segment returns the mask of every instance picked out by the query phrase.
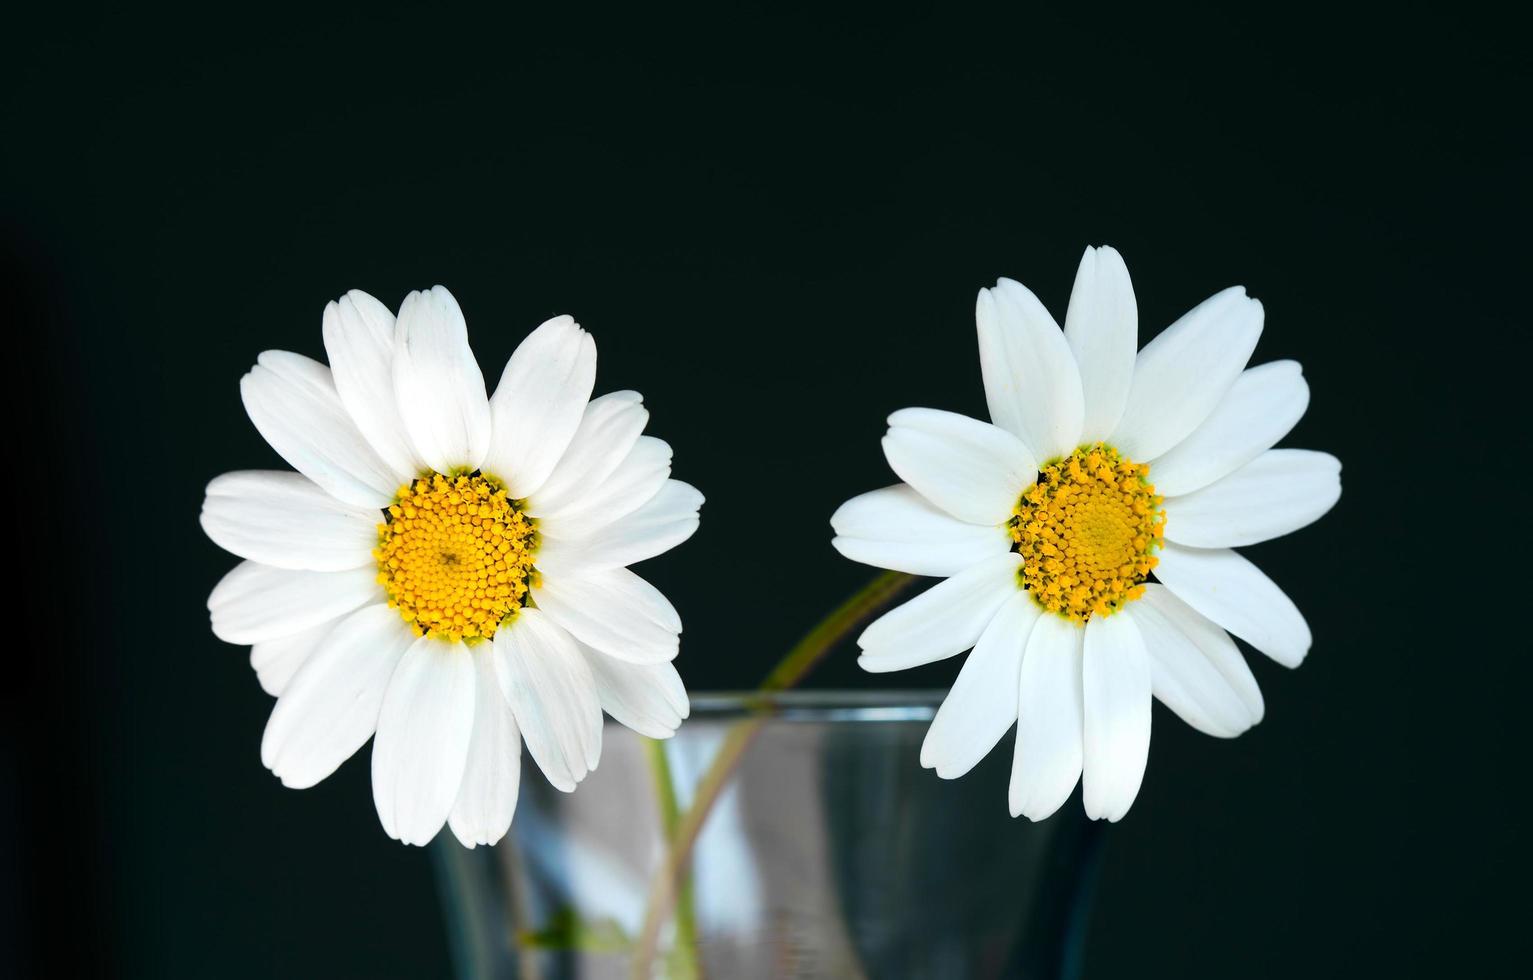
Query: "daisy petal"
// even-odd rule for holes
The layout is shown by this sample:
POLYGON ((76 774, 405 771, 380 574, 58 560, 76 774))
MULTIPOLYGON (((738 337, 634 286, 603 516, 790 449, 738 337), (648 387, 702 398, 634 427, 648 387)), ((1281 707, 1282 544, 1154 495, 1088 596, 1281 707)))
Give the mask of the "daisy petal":
POLYGON ((1019 555, 1008 553, 989 559, 939 583, 923 593, 885 613, 867 627, 858 638, 860 667, 870 672, 884 672, 904 669, 950 657, 974 646, 1000 607, 1020 589, 1016 574, 1022 560, 1019 555))
POLYGON ((424 636, 413 641, 399 661, 383 697, 372 754, 372 780, 375 806, 387 835, 404 843, 425 846, 444 825, 459 795, 475 723, 476 679, 473 661, 464 645, 424 636))
POLYGON ((492 643, 480 643, 469 649, 475 668, 475 692, 474 723, 461 785, 448 820, 449 828, 464 846, 493 845, 503 837, 511 825, 519 793, 521 738, 511 709, 501 691, 495 673, 492 643))
POLYGON ((292 634, 252 644, 250 652, 250 662, 264 691, 274 697, 280 696, 291 679, 318 647, 320 643, 336 624, 337 620, 326 620, 317 626, 292 634))
POLYGON ((1115 822, 1124 816, 1137 796, 1146 766, 1150 740, 1152 684, 1149 657, 1139 629, 1128 615, 1093 616, 1085 628, 1082 685, 1084 700, 1084 759, 1083 798, 1087 817, 1115 822))
POLYGON ((998 525, 1010 519, 1022 490, 1037 481, 1038 462, 1016 436, 996 426, 954 413, 930 409, 914 408, 898 411, 889 417, 890 428, 883 440, 883 449, 893 471, 930 501, 962 521, 982 525, 998 525))
POLYGON ((952 576, 988 558, 1009 552, 1013 543, 1005 528, 965 523, 940 510, 908 485, 900 484, 861 494, 844 503, 831 518, 831 524, 837 535, 831 544, 842 554, 853 561, 917 575, 952 576))
POLYGON ((1139 352, 1122 419, 1108 441, 1125 455, 1139 461, 1153 460, 1177 445, 1208 418, 1244 369, 1261 333, 1264 315, 1261 303, 1247 296, 1243 287, 1231 287, 1209 298, 1177 320, 1139 352))
POLYGON ((354 290, 326 306, 322 321, 324 342, 337 392, 345 408, 366 440, 393 472, 397 484, 410 481, 425 467, 410 443, 396 405, 393 377, 394 316, 383 304, 365 292, 354 290))
POLYGON ((332 620, 382 596, 375 568, 360 568, 341 572, 289 571, 245 560, 228 573, 214 589, 207 600, 214 634, 227 643, 252 644, 293 634, 332 620))
POLYGON ((1051 315, 1033 293, 1019 283, 1002 278, 994 289, 981 289, 976 308, 982 375, 992 422, 1018 436, 1036 458, 1045 462, 1071 452, 1079 443, 1085 409, 1081 377, 1068 342, 1051 315))
POLYGON ((1053 814, 1069 797, 1082 774, 1083 748, 1082 638, 1084 630, 1060 616, 1041 614, 1030 633, 1019 674, 1019 717, 1009 793, 1009 812, 1037 822, 1053 814))
POLYGON ((558 316, 543 323, 523 341, 509 359, 490 404, 493 425, 489 451, 484 460, 484 470, 504 480, 512 498, 525 498, 536 492, 551 475, 579 427, 594 384, 596 365, 596 342, 569 316, 558 316))
POLYGON ((618 722, 646 737, 662 739, 671 737, 690 713, 689 698, 679 675, 672 663, 636 664, 616 659, 581 644, 580 649, 592 671, 601 707, 618 722))
POLYGON ((626 518, 655 497, 665 484, 671 472, 672 449, 665 441, 643 435, 636 440, 631 450, 618 466, 600 482, 584 487, 561 507, 551 512, 528 510, 538 518, 540 533, 550 538, 573 540, 588 538, 626 518))
POLYGON ((524 608, 494 638, 497 677, 532 756, 553 787, 569 793, 598 763, 601 749, 602 717, 592 672, 572 637, 537 608, 524 608))
POLYGON ((1165 538, 1181 544, 1198 547, 1232 547, 1253 544, 1291 533, 1317 520, 1337 502, 1341 494, 1340 462, 1330 454, 1305 450, 1281 449, 1268 451, 1208 487, 1165 501, 1165 538))
POLYGON ((659 591, 628 569, 620 568, 546 576, 531 590, 535 605, 579 641, 617 659, 642 664, 670 662, 678 653, 680 625, 674 609, 659 591))
POLYGON ((1150 583, 1141 601, 1131 604, 1123 613, 1131 615, 1139 628, 1150 657, 1153 694, 1192 727, 1209 735, 1227 738, 1237 736, 1261 720, 1265 712, 1262 695, 1248 664, 1229 635, 1173 595, 1165 586, 1150 583))
POLYGON ((1285 593, 1252 563, 1233 551, 1194 549, 1167 542, 1160 553, 1154 576, 1190 607, 1284 666, 1297 668, 1313 643, 1310 630, 1301 613, 1285 593))
POLYGON ((345 409, 334 386, 329 369, 312 359, 284 351, 265 351, 239 384, 246 412, 261 435, 282 458, 338 500, 364 507, 382 507, 388 504, 398 484, 392 468, 380 458, 360 432, 345 409))
POLYGON ((223 474, 209 483, 199 521, 213 543, 241 557, 276 567, 320 571, 339 571, 370 564, 378 536, 380 511, 348 504, 331 496, 303 475, 286 471, 242 471, 223 474))
POLYGON ((1077 362, 1083 389, 1084 417, 1080 442, 1091 443, 1107 439, 1121 419, 1132 377, 1137 347, 1137 305, 1128 271, 1120 253, 1108 246, 1086 248, 1076 275, 1063 331, 1077 362))
POLYGON ((428 291, 410 292, 401 306, 395 328, 392 370, 397 410, 417 456, 435 471, 445 474, 480 468, 490 441, 490 412, 483 377, 468 341, 466 322, 457 301, 445 287, 438 285, 428 291))
POLYGON ((968 773, 996 744, 1017 719, 1020 669, 1027 640, 1042 610, 1027 593, 1019 591, 1004 602, 980 637, 935 716, 921 747, 920 762, 924 768, 934 768, 940 778, 953 779, 968 773))
POLYGON ((576 502, 593 487, 601 486, 629 455, 647 423, 648 414, 637 391, 618 391, 593 399, 585 408, 582 418, 568 447, 543 485, 528 498, 528 512, 535 516, 558 513, 576 502))
POLYGON ((584 571, 606 569, 634 564, 667 551, 689 538, 699 526, 698 510, 704 501, 702 494, 693 487, 681 481, 666 480, 660 491, 647 502, 599 537, 572 541, 557 539, 544 540, 539 550, 538 565, 546 570, 584 571))
POLYGON ((1170 498, 1197 490, 1234 471, 1277 443, 1302 418, 1309 401, 1309 388, 1296 361, 1279 361, 1253 367, 1243 372, 1207 419, 1183 441, 1152 462, 1151 477, 1159 494, 1170 498))
POLYGON ((261 749, 262 762, 289 788, 308 788, 328 777, 372 736, 377 726, 380 707, 396 666, 414 639, 396 611, 380 603, 353 612, 328 631, 279 697, 265 729, 261 749))

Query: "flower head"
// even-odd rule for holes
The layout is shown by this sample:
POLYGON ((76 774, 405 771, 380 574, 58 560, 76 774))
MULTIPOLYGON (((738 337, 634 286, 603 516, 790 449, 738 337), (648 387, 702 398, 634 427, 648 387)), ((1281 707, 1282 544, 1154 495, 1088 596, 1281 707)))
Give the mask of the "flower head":
POLYGON ((1238 286, 1220 292, 1185 314, 1137 353, 1137 308, 1127 269, 1115 249, 1088 247, 1079 267, 1063 330, 1028 288, 1005 278, 980 292, 976 310, 982 375, 992 423, 932 409, 906 409, 892 414, 882 448, 902 483, 853 498, 832 516, 836 548, 855 561, 945 580, 872 623, 859 638, 864 669, 889 672, 936 661, 973 648, 923 743, 920 761, 946 779, 965 774, 1017 725, 1009 808, 1036 820, 1054 813, 1081 781, 1088 816, 1118 820, 1138 793, 1148 754, 1152 695, 1201 732, 1232 738, 1261 720, 1265 706, 1255 680, 1229 633, 1287 667, 1298 666, 1311 646, 1310 630, 1296 607, 1269 578, 1231 549, 1286 534, 1315 521, 1340 498, 1340 463, 1327 453, 1272 448, 1303 415, 1309 392, 1297 363, 1285 361, 1245 368, 1263 327, 1263 307, 1238 286))
POLYGON ((637 392, 620 391, 592 399, 597 351, 593 339, 566 315, 545 322, 516 349, 491 397, 469 346, 465 320, 452 295, 441 286, 407 296, 397 318, 371 296, 354 290, 324 310, 323 335, 330 366, 285 351, 266 351, 240 385, 247 412, 263 437, 298 472, 248 471, 225 474, 209 483, 201 521, 210 539, 246 560, 220 581, 208 601, 216 636, 246 645, 263 688, 278 698, 262 740, 261 759, 288 787, 308 787, 324 779, 371 738, 374 800, 385 831, 406 843, 425 844, 447 823, 465 846, 496 843, 509 828, 518 795, 522 741, 552 784, 568 792, 599 763, 603 711, 647 736, 667 738, 688 714, 688 698, 673 665, 682 623, 665 596, 625 567, 671 549, 696 531, 702 496, 670 475, 671 447, 642 433, 648 417, 637 392))

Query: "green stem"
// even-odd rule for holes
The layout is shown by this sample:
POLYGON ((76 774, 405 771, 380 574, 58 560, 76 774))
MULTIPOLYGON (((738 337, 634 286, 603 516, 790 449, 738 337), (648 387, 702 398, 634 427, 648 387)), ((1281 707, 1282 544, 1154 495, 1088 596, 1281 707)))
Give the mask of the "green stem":
MULTIPOLYGON (((773 711, 771 694, 794 687, 855 627, 889 603, 915 580, 911 575, 886 571, 845 601, 800 640, 772 670, 747 705, 752 715, 733 726, 698 784, 691 807, 680 816, 670 836, 670 848, 651 885, 645 918, 636 946, 631 973, 632 980, 649 980, 660 931, 670 910, 690 885, 689 867, 692 850, 711 809, 736 770, 744 754, 773 711)), ((678 942, 682 927, 681 914, 678 910, 678 942)))
MULTIPOLYGON (((702 980, 701 964, 698 955, 694 885, 689 868, 681 880, 676 901, 676 938, 673 965, 678 976, 675 980, 702 980)), ((659 740, 645 739, 645 749, 654 782, 656 796, 659 804, 663 835, 668 844, 674 841, 681 816, 672 773, 665 751, 665 743, 659 740)))
POLYGON ((884 572, 846 600, 800 640, 772 670, 759 688, 760 693, 770 693, 792 688, 818 664, 848 632, 873 613, 878 611, 915 581, 914 577, 900 572, 884 572))

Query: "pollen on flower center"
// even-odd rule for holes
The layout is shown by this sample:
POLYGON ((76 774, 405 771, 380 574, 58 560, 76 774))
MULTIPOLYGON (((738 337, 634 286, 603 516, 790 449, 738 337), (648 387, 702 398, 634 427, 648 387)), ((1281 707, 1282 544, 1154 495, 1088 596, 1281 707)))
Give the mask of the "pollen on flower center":
POLYGON ((1080 623, 1095 615, 1107 616, 1144 593, 1144 581, 1159 560, 1151 553, 1160 543, 1164 529, 1164 516, 1153 486, 1147 480, 1149 466, 1122 457, 1112 448, 1099 444, 1083 447, 1041 471, 1037 483, 1024 491, 1009 529, 1024 560, 1019 574, 1022 584, 1044 608, 1080 623))
POLYGON ((523 606, 532 574, 537 536, 530 519, 510 500, 505 489, 483 475, 446 476, 432 473, 400 488, 397 501, 387 509, 385 522, 379 525, 380 543, 374 553, 390 607, 396 608, 418 636, 427 634, 453 640, 492 637, 502 622, 523 606))

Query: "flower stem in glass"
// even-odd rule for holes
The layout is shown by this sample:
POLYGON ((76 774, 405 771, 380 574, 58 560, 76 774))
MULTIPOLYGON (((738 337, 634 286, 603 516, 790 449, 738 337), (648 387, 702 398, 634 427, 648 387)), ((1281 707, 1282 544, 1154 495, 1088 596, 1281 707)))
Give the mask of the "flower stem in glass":
MULTIPOLYGON (((676 980, 701 980, 702 974, 698 953, 694 887, 691 872, 687 868, 677 889, 675 915, 676 919, 675 948, 671 958, 669 975, 676 980)), ((660 811, 662 831, 668 847, 673 846, 681 817, 673 776, 666 754, 663 740, 645 739, 645 749, 653 778, 660 811)))
MULTIPOLYGON (((901 572, 884 572, 846 600, 793 646, 758 688, 757 697, 746 702, 754 714, 733 726, 698 784, 691 806, 679 817, 675 831, 670 836, 670 848, 651 885, 644 922, 635 949, 631 975, 634 980, 649 980, 660 930, 681 889, 691 883, 688 868, 693 847, 707 817, 754 738, 771 714, 771 694, 794 687, 857 626, 895 599, 916 579, 901 572)), ((678 919, 678 942, 682 925, 678 919)))

